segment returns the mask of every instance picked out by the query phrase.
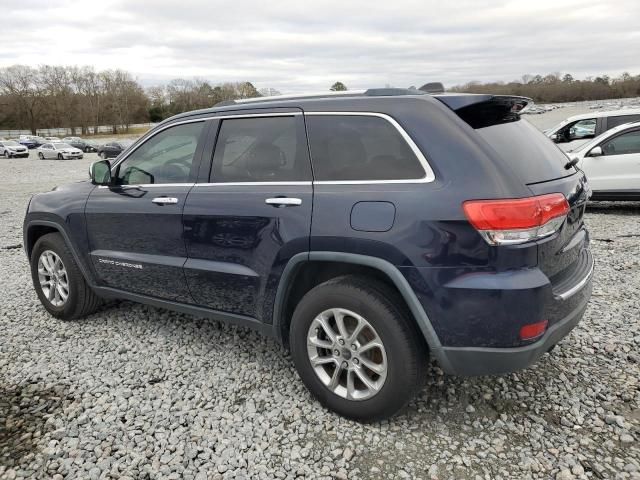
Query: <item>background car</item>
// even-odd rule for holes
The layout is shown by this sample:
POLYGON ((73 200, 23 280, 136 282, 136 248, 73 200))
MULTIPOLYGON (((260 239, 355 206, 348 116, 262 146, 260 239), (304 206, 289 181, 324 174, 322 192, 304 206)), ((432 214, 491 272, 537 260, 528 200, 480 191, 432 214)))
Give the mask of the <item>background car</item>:
POLYGON ((610 129, 626 123, 640 121, 640 109, 630 109, 625 109, 610 111, 603 111, 577 115, 568 118, 563 121, 551 129, 545 131, 545 134, 555 142, 562 150, 567 152, 576 151, 586 145, 586 143, 610 129))
POLYGON ((569 156, 586 174, 593 193, 592 200, 640 200, 640 122, 635 122, 616 127, 597 137, 569 156))
POLYGON ((108 142, 98 147, 97 152, 100 157, 104 159, 109 158, 115 158, 123 151, 125 147, 121 143, 117 142, 108 142))
POLYGON ((49 142, 59 142, 62 140, 59 137, 55 136, 48 136, 44 138, 49 142))
POLYGON ((19 157, 28 157, 29 155, 28 148, 15 141, 11 140, 2 140, 0 143, 0 155, 4 156, 8 158, 19 157))
POLYGON ((39 142, 31 136, 20 136, 24 138, 18 138, 17 143, 26 147, 29 149, 33 149, 38 147, 39 146, 39 142))
POLYGON ((54 142, 50 143, 47 143, 38 148, 38 157, 41 159, 82 159, 84 155, 82 151, 65 143, 59 142, 54 142))
POLYGON ((97 152, 97 146, 93 142, 81 139, 80 137, 66 137, 62 139, 62 142, 66 143, 72 146, 81 150, 86 153, 93 152, 97 152))

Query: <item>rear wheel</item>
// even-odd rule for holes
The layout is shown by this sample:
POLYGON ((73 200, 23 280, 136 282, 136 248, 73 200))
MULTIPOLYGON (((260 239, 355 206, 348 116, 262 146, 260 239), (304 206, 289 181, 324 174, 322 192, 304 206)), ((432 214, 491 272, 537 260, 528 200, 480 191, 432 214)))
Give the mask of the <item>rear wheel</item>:
POLYGON ((301 378, 312 394, 326 407, 348 418, 363 421, 380 420, 393 415, 405 406, 423 385, 427 359, 427 350, 417 329, 409 317, 395 291, 378 281, 356 276, 344 276, 329 281, 315 287, 305 295, 296 308, 291 322, 290 339, 292 357, 301 378))
POLYGON ((36 242, 31 255, 30 262, 33 283, 40 301, 47 311, 55 317, 66 320, 78 318, 91 314, 100 306, 101 300, 91 289, 86 282, 74 258, 60 234, 52 233, 43 236, 36 242))
POLYGON ((41 152, 40 153, 39 151, 38 156, 41 160, 44 160, 44 154, 41 152))

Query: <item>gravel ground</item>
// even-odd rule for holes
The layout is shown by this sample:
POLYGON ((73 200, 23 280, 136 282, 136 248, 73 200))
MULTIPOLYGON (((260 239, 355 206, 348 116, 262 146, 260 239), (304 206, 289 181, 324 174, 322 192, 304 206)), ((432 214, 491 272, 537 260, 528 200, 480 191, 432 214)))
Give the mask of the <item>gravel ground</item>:
POLYGON ((460 378, 445 375, 432 365, 427 386, 405 412, 387 422, 363 425, 342 419, 322 409, 304 390, 285 351, 274 342, 250 331, 128 302, 110 304, 86 320, 69 322, 57 321, 45 313, 32 288, 27 261, 21 247, 23 215, 30 195, 73 179, 84 179, 93 154, 80 161, 39 161, 34 159, 0 160, 0 225, 0 434, 0 478, 80 478, 84 479, 339 478, 506 479, 523 478, 640 479, 640 204, 595 204, 586 213, 597 267, 593 297, 582 324, 551 353, 529 370, 502 377, 460 378))

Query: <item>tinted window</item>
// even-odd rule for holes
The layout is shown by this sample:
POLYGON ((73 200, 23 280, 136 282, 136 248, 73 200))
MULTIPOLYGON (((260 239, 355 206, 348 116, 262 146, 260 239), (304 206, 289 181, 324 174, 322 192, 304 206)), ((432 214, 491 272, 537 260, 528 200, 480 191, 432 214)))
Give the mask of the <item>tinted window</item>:
POLYGON ((619 155, 640 153, 640 130, 636 130, 618 136, 607 142, 602 144, 602 148, 604 155, 619 155))
POLYGON ((316 180, 335 181, 362 180, 398 180, 419 179, 425 177, 425 171, 416 156, 398 130, 388 121, 382 118, 373 116, 341 115, 308 115, 307 124, 312 161, 316 180))
POLYGON ((619 116, 612 116, 607 118, 607 130, 623 124, 633 122, 640 121, 640 115, 621 115, 619 116))
POLYGON ((193 181, 192 170, 193 159, 204 122, 197 122, 174 126, 167 129, 148 139, 119 165, 116 175, 118 184, 122 185, 164 183, 186 183, 193 181))
POLYGON ((311 179, 310 168, 302 121, 294 116, 232 119, 222 120, 214 155, 211 179, 214 182, 306 181, 311 179))
POLYGON ((515 122, 501 124, 475 130, 496 152, 502 160, 513 168, 524 183, 532 183, 555 179, 573 174, 575 170, 566 170, 564 166, 569 158, 546 136, 526 120, 520 120, 515 122))

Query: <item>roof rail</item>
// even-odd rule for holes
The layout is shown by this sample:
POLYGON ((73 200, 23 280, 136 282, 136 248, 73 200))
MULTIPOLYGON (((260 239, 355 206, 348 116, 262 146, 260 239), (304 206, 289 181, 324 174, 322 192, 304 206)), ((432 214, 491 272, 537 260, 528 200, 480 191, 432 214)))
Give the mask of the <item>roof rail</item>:
POLYGON ((278 101, 296 99, 306 99, 341 96, 355 96, 364 94, 366 90, 349 90, 345 91, 311 92, 295 94, 258 97, 223 101, 214 106, 220 106, 251 103, 258 102, 263 102, 278 101))
POLYGON ((425 95, 432 92, 427 92, 413 88, 402 88, 387 87, 383 88, 375 88, 364 90, 356 90, 321 92, 302 93, 298 94, 257 97, 233 100, 227 100, 220 102, 215 105, 217 107, 240 104, 257 103, 299 99, 329 98, 336 97, 363 96, 391 96, 414 95, 425 95))

